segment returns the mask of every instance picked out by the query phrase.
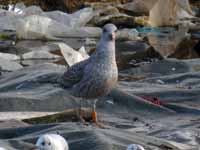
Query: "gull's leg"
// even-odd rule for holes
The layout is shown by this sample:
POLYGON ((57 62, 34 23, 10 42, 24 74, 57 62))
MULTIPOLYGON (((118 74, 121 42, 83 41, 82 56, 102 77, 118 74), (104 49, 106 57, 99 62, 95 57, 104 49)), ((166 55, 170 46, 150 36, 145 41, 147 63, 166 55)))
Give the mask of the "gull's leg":
POLYGON ((96 106, 97 99, 96 98, 93 102, 92 109, 92 121, 93 123, 97 123, 98 120, 97 119, 96 106))
POLYGON ((84 99, 80 98, 79 101, 79 107, 78 112, 78 116, 81 122, 85 122, 85 121, 82 115, 82 100, 84 99))
POLYGON ((107 129, 105 128, 109 128, 103 125, 105 124, 100 123, 98 120, 97 116, 96 107, 97 100, 96 98, 93 102, 92 109, 92 121, 94 125, 100 128, 107 129))

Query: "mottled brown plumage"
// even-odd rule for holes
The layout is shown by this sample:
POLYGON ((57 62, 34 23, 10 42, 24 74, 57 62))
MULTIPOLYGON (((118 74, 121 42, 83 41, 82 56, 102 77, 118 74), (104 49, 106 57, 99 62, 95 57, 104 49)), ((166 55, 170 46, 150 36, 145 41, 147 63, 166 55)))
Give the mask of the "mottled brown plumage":
MULTIPOLYGON (((65 72, 61 78, 61 83, 73 96, 82 98, 83 99, 88 99, 93 100, 93 107, 92 118, 93 122, 97 123, 97 115, 95 110, 96 108, 96 99, 103 96, 107 95, 113 88, 116 84, 118 79, 118 71, 116 63, 115 54, 115 32, 117 29, 115 25, 111 24, 108 24, 104 26, 100 41, 96 48, 96 50, 92 55, 91 57, 72 66, 65 72)), ((82 121, 83 119, 81 116, 81 104, 80 106, 79 116, 82 121)))
POLYGON ((117 28, 112 24, 108 24, 104 26, 102 35, 99 43, 96 48, 96 50, 92 56, 86 60, 80 62, 74 65, 67 70, 63 75, 61 80, 61 84, 70 91, 70 92, 73 96, 78 97, 89 99, 94 99, 108 94, 116 84, 118 79, 118 71, 116 63, 115 54, 115 32, 117 28))

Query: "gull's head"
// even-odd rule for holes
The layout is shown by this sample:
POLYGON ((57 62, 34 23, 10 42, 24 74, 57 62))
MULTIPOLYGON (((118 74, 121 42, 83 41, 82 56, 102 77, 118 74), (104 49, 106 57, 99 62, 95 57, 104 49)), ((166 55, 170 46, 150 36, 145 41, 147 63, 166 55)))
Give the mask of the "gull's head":
POLYGON ((103 29, 102 38, 103 38, 108 41, 114 41, 116 36, 117 28, 114 24, 108 24, 104 25, 103 29))
POLYGON ((36 144, 36 148, 34 149, 39 150, 54 150, 53 147, 54 147, 53 143, 54 144, 51 138, 51 136, 50 138, 48 134, 47 134, 42 136, 37 140, 36 144))
POLYGON ((68 150, 68 144, 65 139, 61 136, 56 134, 45 134, 41 136, 40 136, 36 143, 35 147, 31 149, 34 150, 68 150))
POLYGON ((140 145, 136 144, 132 144, 128 146, 127 149, 128 150, 146 150, 140 145))

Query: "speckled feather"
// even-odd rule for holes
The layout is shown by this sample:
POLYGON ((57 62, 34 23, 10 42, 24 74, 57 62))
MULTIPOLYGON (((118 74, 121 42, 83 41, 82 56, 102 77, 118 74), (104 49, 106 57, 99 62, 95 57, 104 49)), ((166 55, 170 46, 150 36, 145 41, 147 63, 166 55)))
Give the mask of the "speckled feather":
POLYGON ((80 62, 76 64, 71 67, 65 72, 61 78, 61 84, 70 91, 71 94, 77 97, 92 99, 107 95, 112 89, 116 84, 118 79, 118 71, 116 63, 115 54, 115 40, 111 39, 110 38, 111 33, 114 33, 117 28, 112 24, 108 24, 104 26, 104 32, 103 32, 99 43, 96 48, 96 50, 92 56, 86 60, 80 62))

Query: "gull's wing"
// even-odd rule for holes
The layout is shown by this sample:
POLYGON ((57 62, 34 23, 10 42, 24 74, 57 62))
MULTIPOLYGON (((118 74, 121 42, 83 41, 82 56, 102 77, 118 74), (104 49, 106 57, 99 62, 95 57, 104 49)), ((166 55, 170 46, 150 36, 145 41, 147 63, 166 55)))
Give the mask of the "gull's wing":
POLYGON ((72 66, 65 72, 64 73, 61 77, 61 79, 60 83, 66 88, 70 88, 75 84, 79 82, 82 78, 84 73, 84 69, 88 62, 88 58, 87 60, 85 60, 75 64, 72 66))

